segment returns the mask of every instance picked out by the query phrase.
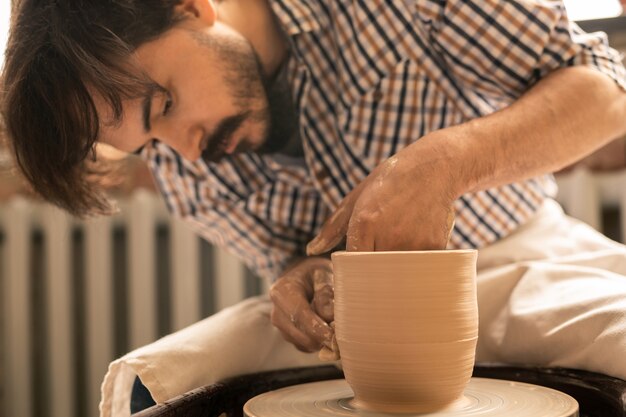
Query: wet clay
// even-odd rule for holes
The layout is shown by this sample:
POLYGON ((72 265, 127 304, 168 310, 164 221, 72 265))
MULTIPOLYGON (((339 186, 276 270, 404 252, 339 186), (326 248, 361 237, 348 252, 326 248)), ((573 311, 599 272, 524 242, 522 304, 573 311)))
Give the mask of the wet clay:
MULTIPOLYGON (((471 378, 465 390, 465 394, 460 404, 454 404, 449 409, 437 411, 436 414, 425 414, 430 417, 504 417, 578 417, 578 404, 572 397, 549 388, 517 382, 493 379, 471 378)), ((371 413, 354 407, 351 398, 354 394, 344 379, 301 384, 264 393, 248 401, 244 407, 244 416, 249 417, 365 417, 398 417, 398 414, 379 412, 371 413)), ((401 414, 405 417, 426 416, 423 414, 401 414)))
POLYGON ((356 395, 351 405, 359 409, 393 413, 421 413, 445 410, 462 405, 463 390, 470 379, 474 363, 476 343, 478 334, 478 313, 476 295, 476 266, 477 252, 472 250, 400 252, 337 252, 332 255, 335 291, 335 322, 336 338, 346 379, 356 395))

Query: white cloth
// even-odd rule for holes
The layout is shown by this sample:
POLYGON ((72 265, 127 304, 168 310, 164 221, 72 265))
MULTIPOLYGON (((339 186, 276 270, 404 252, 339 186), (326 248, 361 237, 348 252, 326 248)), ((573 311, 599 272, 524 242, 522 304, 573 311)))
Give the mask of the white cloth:
MULTIPOLYGON (((623 359, 626 348, 626 247, 606 238, 585 224, 565 216, 556 202, 547 201, 534 219, 510 236, 479 252, 478 263, 478 291, 480 326, 477 360, 578 368, 604 373, 626 379, 626 363, 623 359)), ((137 374, 158 403, 197 387, 239 374, 289 367, 320 364, 316 354, 301 353, 284 341, 268 320, 272 304, 264 297, 257 297, 246 301, 149 345, 129 353, 111 364, 102 386, 101 417, 129 416, 131 386, 137 374)))
POLYGON ((626 379, 626 246, 610 240, 584 223, 563 215, 561 208, 553 201, 548 201, 542 208, 538 216, 514 234, 479 252, 478 261, 478 298, 480 322, 476 361, 495 361, 511 363, 569 367, 594 371, 626 379))
POLYGON ((292 367, 320 365, 317 354, 304 354, 283 340, 278 330, 270 323, 271 303, 267 297, 262 296, 248 299, 188 327, 129 353, 123 357, 111 363, 102 385, 102 397, 100 405, 100 417, 118 417, 130 415, 130 398, 133 381, 137 375, 150 392, 156 402, 160 403, 195 388, 216 382, 222 379, 247 373, 292 367))

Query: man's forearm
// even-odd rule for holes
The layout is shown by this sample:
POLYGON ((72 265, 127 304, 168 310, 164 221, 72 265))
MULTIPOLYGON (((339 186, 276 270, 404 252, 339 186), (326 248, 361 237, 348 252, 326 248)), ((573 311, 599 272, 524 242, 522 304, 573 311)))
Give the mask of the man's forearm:
POLYGON ((448 144, 446 152, 452 164, 457 194, 493 187, 556 171, 576 161, 626 133, 626 92, 620 89, 613 80, 597 71, 583 67, 572 67, 556 71, 539 82, 510 107, 485 117, 439 132, 448 144))

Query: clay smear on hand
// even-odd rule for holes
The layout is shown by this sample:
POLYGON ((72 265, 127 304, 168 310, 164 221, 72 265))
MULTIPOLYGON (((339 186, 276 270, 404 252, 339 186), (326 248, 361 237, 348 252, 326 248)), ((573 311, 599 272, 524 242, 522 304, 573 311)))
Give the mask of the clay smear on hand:
POLYGON ((476 295, 476 250, 459 250, 455 251, 382 252, 337 252, 332 255, 335 284, 335 331, 346 379, 355 393, 354 407, 384 412, 400 412, 421 413, 448 409, 460 403, 473 369, 478 329, 478 313, 476 295))
MULTIPOLYGON (((340 359, 339 349, 336 337, 336 333, 333 334, 329 347, 323 345, 320 351, 319 350, 318 356, 321 361, 336 361, 340 359)), ((330 323, 330 325, 334 333, 335 327, 335 323, 334 321, 330 323)))

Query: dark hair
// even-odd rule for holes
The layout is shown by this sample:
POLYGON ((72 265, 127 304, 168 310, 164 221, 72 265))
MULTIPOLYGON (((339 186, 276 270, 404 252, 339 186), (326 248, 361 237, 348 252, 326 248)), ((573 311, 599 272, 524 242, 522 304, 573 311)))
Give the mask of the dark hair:
POLYGON ((91 94, 101 96, 111 108, 115 121, 121 121, 122 100, 139 96, 152 82, 132 65, 131 53, 138 46, 157 37, 175 24, 180 18, 174 14, 174 7, 181 0, 22 0, 14 10, 7 49, 2 82, 2 112, 8 137, 18 166, 35 191, 45 199, 79 216, 110 213, 113 207, 98 185, 95 145, 99 132, 99 119, 91 94))

